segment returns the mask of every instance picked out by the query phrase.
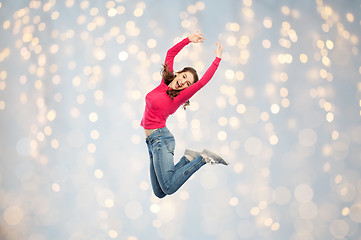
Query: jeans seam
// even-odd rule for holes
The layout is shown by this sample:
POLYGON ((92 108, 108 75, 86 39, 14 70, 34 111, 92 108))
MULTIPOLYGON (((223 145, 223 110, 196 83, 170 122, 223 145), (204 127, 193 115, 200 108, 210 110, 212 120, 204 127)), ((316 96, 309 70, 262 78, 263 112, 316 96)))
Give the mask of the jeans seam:
POLYGON ((199 162, 192 166, 191 168, 184 172, 184 175, 186 175, 195 168, 199 166, 198 165, 202 164, 202 163, 200 160, 199 162))

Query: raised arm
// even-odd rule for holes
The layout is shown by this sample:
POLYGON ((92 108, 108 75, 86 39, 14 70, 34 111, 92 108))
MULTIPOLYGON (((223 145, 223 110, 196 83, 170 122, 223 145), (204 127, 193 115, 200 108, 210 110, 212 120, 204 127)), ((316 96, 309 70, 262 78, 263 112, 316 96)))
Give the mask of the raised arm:
POLYGON ((217 69, 221 60, 223 48, 223 43, 219 44, 220 43, 216 42, 217 46, 217 50, 214 51, 216 55, 216 57, 212 63, 206 71, 200 80, 187 88, 181 91, 178 97, 178 101, 184 102, 191 98, 192 96, 204 86, 208 83, 213 76, 217 69))
POLYGON ((165 60, 165 65, 166 63, 170 71, 173 71, 173 65, 175 56, 187 45, 191 42, 194 43, 201 43, 206 38, 203 38, 203 34, 201 33, 197 30, 196 32, 186 38, 185 38, 167 51, 166 59, 165 60))

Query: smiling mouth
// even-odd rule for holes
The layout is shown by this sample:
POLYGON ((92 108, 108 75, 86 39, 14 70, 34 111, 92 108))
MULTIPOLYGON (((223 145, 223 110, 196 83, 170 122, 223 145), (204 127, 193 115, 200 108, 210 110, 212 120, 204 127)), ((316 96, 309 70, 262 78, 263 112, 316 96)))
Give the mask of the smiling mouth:
POLYGON ((177 85, 179 89, 181 86, 179 82, 177 80, 177 85))

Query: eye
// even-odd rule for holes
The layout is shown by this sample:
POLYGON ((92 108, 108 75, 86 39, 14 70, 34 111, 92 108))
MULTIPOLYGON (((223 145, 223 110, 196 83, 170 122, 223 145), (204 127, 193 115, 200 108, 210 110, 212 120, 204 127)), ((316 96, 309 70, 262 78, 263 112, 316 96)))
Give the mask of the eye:
POLYGON ((186 75, 184 73, 183 78, 186 78, 186 75))

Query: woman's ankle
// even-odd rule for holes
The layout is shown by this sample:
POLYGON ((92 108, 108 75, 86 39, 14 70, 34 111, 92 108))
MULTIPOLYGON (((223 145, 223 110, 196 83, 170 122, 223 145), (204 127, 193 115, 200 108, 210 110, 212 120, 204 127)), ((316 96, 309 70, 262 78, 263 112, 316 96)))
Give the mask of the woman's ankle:
POLYGON ((191 156, 187 154, 183 155, 186 157, 188 161, 191 161, 195 159, 191 156))

